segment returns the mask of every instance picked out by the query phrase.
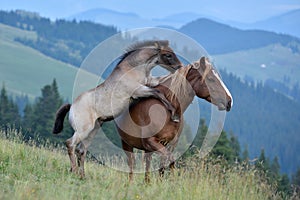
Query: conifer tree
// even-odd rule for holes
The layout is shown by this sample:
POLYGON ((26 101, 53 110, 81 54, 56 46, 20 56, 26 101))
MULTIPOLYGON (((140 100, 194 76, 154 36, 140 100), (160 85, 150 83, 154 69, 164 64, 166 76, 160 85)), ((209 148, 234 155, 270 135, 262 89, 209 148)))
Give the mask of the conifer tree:
POLYGON ((3 85, 0 94, 0 125, 6 129, 6 128, 11 127, 19 128, 20 122, 20 117, 18 109, 18 107, 13 101, 13 100, 8 98, 7 92, 4 83, 3 85))
POLYGON ((280 177, 280 167, 279 163, 278 158, 279 157, 275 156, 271 164, 270 169, 270 176, 271 182, 275 183, 279 181, 280 177))
POLYGON ((240 154, 241 149, 240 146, 239 142, 237 137, 233 135, 232 131, 230 134, 230 141, 229 145, 233 152, 233 158, 234 160, 239 162, 241 161, 240 154))
POLYGON ((234 152, 230 145, 230 141, 227 136, 227 133, 224 131, 222 131, 220 136, 218 140, 211 153, 212 153, 212 155, 216 157, 221 156, 230 163, 233 163, 234 161, 234 152))
POLYGON ((289 178, 287 174, 283 174, 280 178, 280 180, 278 182, 278 192, 282 192, 282 195, 285 197, 289 196, 290 194, 291 196, 291 187, 289 178))
POLYGON ((292 180, 292 184, 296 185, 296 186, 300 187, 300 166, 295 173, 294 175, 293 173, 292 180))
MULTIPOLYGON (((36 103, 33 108, 33 113, 32 113, 28 110, 29 114, 30 114, 29 118, 33 118, 31 123, 32 127, 31 128, 42 137, 47 138, 50 136, 52 130, 55 117, 55 114, 58 108, 62 105, 63 101, 59 94, 57 84, 55 79, 54 79, 51 85, 47 85, 42 88, 41 93, 42 91, 42 96, 38 98, 38 99, 36 103)), ((27 109, 31 109, 28 106, 27 109)))
POLYGON ((244 152, 243 150, 242 156, 242 160, 247 163, 249 162, 249 156, 248 145, 245 145, 244 152))
POLYGON ((267 173, 269 170, 270 169, 269 160, 266 158, 264 149, 261 149, 261 152, 259 157, 255 165, 256 165, 256 168, 260 170, 266 175, 267 175, 267 173))

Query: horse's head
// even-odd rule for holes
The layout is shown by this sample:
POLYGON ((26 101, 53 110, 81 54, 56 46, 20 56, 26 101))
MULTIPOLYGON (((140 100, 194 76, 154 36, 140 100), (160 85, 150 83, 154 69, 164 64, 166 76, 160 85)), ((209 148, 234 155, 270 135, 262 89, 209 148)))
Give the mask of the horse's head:
POLYGON ((155 42, 155 46, 157 50, 158 54, 156 55, 158 55, 157 59, 156 64, 159 65, 172 72, 178 69, 183 66, 179 59, 177 57, 173 50, 169 47, 169 43, 166 39, 165 41, 159 41, 155 42))
POLYGON ((127 60, 131 66, 136 67, 134 66, 144 65, 146 64, 150 69, 156 66, 157 65, 159 65, 164 68, 171 72, 173 72, 183 66, 183 65, 169 46, 169 44, 168 40, 145 40, 147 41, 138 42, 134 43, 134 44, 127 48, 126 52, 121 57, 121 61, 117 64, 119 65, 122 61, 127 60))
POLYGON ((232 97, 229 91, 221 79, 220 75, 218 74, 216 70, 207 58, 203 57, 199 60, 191 64, 191 68, 187 76, 188 80, 192 86, 197 96, 206 100, 212 103, 217 106, 219 110, 223 110, 230 111, 231 107, 232 107, 233 101, 232 97))

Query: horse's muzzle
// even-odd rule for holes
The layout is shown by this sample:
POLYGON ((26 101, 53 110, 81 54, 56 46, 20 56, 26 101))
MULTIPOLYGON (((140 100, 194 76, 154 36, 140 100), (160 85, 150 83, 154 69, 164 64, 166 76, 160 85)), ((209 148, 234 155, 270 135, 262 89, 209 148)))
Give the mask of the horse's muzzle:
POLYGON ((226 111, 229 112, 231 110, 232 104, 232 100, 229 100, 227 103, 226 107, 226 111))

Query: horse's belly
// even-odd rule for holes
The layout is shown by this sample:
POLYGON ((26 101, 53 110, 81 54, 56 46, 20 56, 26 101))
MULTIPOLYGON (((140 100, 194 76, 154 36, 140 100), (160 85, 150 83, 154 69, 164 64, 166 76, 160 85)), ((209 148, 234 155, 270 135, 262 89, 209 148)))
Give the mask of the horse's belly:
POLYGON ((95 103, 95 109, 99 116, 99 118, 106 117, 117 117, 123 111, 128 108, 130 101, 129 97, 125 98, 124 97, 114 98, 116 97, 107 98, 103 97, 105 98, 99 98, 95 103))

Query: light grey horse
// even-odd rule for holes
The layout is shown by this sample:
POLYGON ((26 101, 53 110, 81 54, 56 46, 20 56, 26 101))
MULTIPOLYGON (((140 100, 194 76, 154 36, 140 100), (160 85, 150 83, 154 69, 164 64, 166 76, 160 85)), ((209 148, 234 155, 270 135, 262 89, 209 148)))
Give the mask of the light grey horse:
POLYGON ((172 114, 173 117, 175 110, 162 93, 155 89, 147 86, 148 85, 153 87, 159 84, 159 78, 151 77, 149 71, 157 65, 159 65, 172 72, 183 66, 170 47, 168 41, 148 41, 137 43, 131 46, 123 56, 109 77, 102 83, 95 88, 85 92, 78 96, 72 104, 64 104, 57 112, 53 133, 57 134, 62 131, 64 118, 69 110, 69 121, 75 132, 73 136, 66 141, 66 144, 71 164, 71 172, 77 172, 75 153, 75 149, 80 142, 77 153, 83 162, 78 161, 81 177, 85 177, 84 170, 84 159, 86 155, 87 149, 90 144, 92 139, 99 129, 103 122, 111 120, 119 115, 129 104, 130 98, 146 97, 151 96, 161 100, 172 114))

